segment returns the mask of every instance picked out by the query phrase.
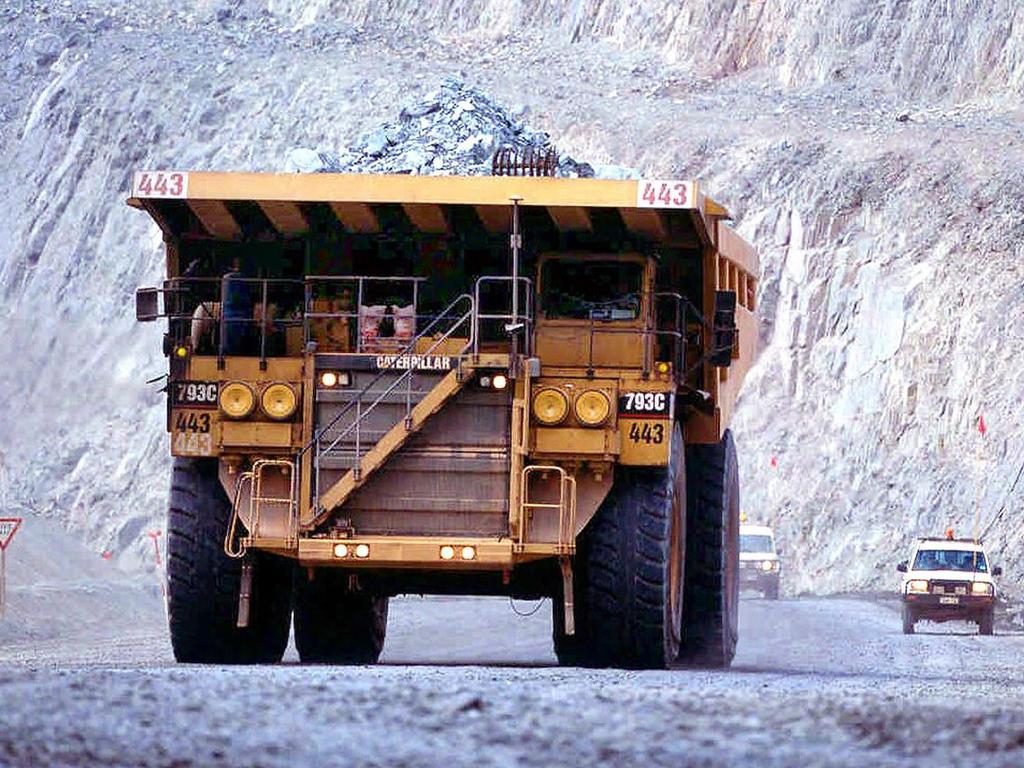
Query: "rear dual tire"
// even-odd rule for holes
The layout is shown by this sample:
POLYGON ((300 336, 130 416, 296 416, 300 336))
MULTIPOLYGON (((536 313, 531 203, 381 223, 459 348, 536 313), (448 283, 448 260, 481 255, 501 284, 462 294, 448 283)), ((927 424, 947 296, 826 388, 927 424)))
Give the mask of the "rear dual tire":
POLYGON ((684 642, 680 660, 689 665, 713 668, 726 668, 731 665, 738 644, 740 495, 737 454, 731 431, 727 429, 718 444, 697 444, 689 447, 686 456, 688 498, 686 540, 686 571, 683 622, 684 642))
POLYGON ((298 571, 295 584, 294 624, 296 648, 302 663, 333 664, 371 664, 377 661, 382 650, 386 634, 389 598, 348 591, 349 575, 342 572, 322 568, 310 575, 305 571, 298 571))

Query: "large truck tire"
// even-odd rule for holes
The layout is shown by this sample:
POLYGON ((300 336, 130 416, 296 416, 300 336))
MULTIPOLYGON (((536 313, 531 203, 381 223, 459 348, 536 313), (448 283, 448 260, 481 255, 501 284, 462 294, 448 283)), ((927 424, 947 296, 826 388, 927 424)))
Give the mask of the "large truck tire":
POLYGON ((321 569, 310 579, 306 572, 299 571, 296 577, 294 619, 295 641, 300 660, 304 663, 323 664, 372 664, 377 662, 385 641, 389 602, 389 598, 348 592, 348 575, 341 572, 321 569))
POLYGON ((178 457, 173 464, 168 523, 167 563, 168 613, 172 650, 177 661, 185 663, 230 664, 274 663, 281 660, 288 643, 291 615, 292 563, 286 559, 260 553, 255 554, 249 625, 243 629, 237 627, 242 560, 226 557, 223 547, 231 513, 231 504, 219 481, 217 460, 178 457))
POLYGON ((739 517, 740 499, 737 455, 731 431, 727 430, 718 444, 698 444, 690 446, 686 453, 687 487, 686 569, 683 620, 683 646, 681 658, 688 665, 726 669, 732 663, 738 641, 739 580, 739 517))
POLYGON ((684 451, 680 429, 673 430, 670 463, 666 468, 619 468, 611 491, 584 532, 574 575, 575 635, 565 636, 561 600, 554 600, 555 649, 560 663, 586 666, 664 669, 677 661, 681 638, 686 505, 684 451))
POLYGON ((779 581, 773 581, 766 586, 764 593, 764 598, 768 600, 779 600, 780 586, 779 581))

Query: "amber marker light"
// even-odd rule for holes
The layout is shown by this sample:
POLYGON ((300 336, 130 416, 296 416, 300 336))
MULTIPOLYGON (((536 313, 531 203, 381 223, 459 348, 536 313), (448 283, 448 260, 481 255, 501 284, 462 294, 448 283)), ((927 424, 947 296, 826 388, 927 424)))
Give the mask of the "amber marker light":
POLYGON ((188 353, 188 349, 184 345, 180 345, 175 348, 175 355, 179 358, 183 358, 187 357, 188 353))

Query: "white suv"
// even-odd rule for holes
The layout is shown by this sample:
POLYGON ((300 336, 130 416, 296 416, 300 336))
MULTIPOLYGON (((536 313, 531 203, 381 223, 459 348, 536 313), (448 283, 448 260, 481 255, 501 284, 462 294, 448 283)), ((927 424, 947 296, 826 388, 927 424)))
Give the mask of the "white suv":
POLYGON ((951 533, 945 538, 922 538, 915 543, 910 559, 899 564, 896 569, 903 574, 901 581, 902 619, 904 634, 913 634, 916 621, 923 620, 942 622, 957 620, 978 623, 980 635, 993 634, 994 608, 998 593, 992 577, 1002 575, 1001 567, 991 568, 982 543, 971 540, 953 539, 951 533))
POLYGON ((760 591, 765 598, 775 601, 779 596, 781 563, 772 528, 767 526, 741 523, 740 530, 740 588, 752 587, 760 591))

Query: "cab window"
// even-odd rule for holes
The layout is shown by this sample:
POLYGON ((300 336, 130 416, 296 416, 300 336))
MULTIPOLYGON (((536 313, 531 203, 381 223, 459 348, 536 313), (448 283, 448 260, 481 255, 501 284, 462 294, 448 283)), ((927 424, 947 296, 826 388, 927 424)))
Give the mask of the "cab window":
POLYGON ((643 271, 642 264, 630 261, 553 259, 544 263, 541 275, 541 309, 546 318, 577 319, 603 321, 635 320, 640 314, 643 271))
POLYGON ((747 553, 772 553, 774 550, 771 537, 763 534, 740 534, 740 551, 747 553))
POLYGON ((988 569, 984 553, 971 550, 923 549, 918 551, 914 562, 913 569, 927 571, 944 570, 986 573, 988 569))

